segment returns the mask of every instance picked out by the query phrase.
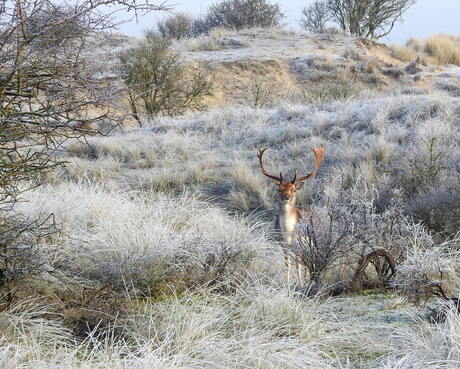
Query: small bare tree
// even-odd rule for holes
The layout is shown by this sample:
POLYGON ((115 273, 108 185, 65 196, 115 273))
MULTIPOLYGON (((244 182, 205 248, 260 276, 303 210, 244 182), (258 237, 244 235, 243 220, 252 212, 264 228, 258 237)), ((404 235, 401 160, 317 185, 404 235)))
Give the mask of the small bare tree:
POLYGON ((259 77, 255 77, 249 84, 245 93, 245 97, 250 105, 255 108, 259 107, 263 108, 272 106, 275 102, 280 96, 280 88, 275 81, 266 79, 259 77))
POLYGON ((0 1, 0 208, 15 201, 19 193, 27 187, 19 185, 26 182, 35 186, 40 174, 56 165, 59 161, 53 153, 62 148, 62 142, 70 137, 77 137, 92 131, 93 123, 108 119, 116 124, 121 115, 115 113, 114 97, 117 97, 117 86, 113 81, 103 78, 107 67, 94 56, 94 50, 90 49, 91 40, 104 30, 112 28, 115 24, 115 13, 124 9, 142 13, 152 10, 162 10, 165 6, 156 6, 146 1, 107 0, 102 2, 87 0, 60 5, 56 2, 45 0, 19 0, 15 1, 0 1), (111 11, 106 5, 119 5, 111 11))
POLYGON ((152 116, 165 115, 172 116, 181 114, 188 110, 202 110, 206 107, 202 102, 202 98, 211 93, 211 84, 201 71, 187 71, 178 54, 172 51, 169 46, 169 42, 152 34, 147 34, 143 41, 137 46, 122 52, 119 56, 120 63, 119 72, 128 88, 129 102, 134 117, 141 125, 140 111, 152 116))
POLYGON ((415 3, 415 0, 328 0, 328 6, 333 19, 339 26, 342 31, 358 37, 373 39, 379 39, 389 34, 397 21, 401 20, 403 14, 411 6, 415 3))
POLYGON ((316 33, 320 33, 324 32, 327 22, 331 19, 331 15, 329 9, 327 1, 315 0, 310 6, 306 7, 302 10, 302 17, 300 21, 300 26, 304 29, 311 32, 316 33))
POLYGON ((279 25, 284 16, 280 9, 279 4, 272 3, 268 0, 223 0, 218 3, 210 6, 206 18, 206 22, 210 28, 219 27, 224 27, 237 30, 245 28, 250 28, 259 27, 266 28, 279 25))

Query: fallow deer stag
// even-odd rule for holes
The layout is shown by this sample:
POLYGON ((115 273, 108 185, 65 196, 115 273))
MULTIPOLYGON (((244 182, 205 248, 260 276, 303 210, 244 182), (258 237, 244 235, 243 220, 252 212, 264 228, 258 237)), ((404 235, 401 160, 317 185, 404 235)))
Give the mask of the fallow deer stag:
POLYGON ((275 225, 275 229, 282 245, 285 258, 285 262, 287 269, 287 274, 288 284, 290 284, 290 280, 292 259, 295 258, 296 271, 299 288, 303 286, 302 271, 301 273, 302 260, 300 252, 292 247, 295 235, 295 227, 304 216, 311 216, 308 210, 296 207, 296 191, 303 186, 305 180, 314 178, 324 158, 324 146, 318 148, 311 148, 315 156, 315 163, 312 171, 307 175, 301 177, 297 177, 297 171, 294 175, 292 181, 284 181, 281 171, 279 176, 272 175, 264 168, 263 161, 263 155, 268 148, 258 150, 257 155, 262 174, 278 182, 279 196, 277 214, 275 225))

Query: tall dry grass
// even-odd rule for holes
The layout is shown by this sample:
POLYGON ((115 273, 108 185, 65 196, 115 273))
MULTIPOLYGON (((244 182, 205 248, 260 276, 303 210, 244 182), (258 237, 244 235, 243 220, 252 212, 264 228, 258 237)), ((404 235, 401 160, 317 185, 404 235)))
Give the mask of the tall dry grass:
POLYGON ((440 33, 436 35, 430 36, 423 40, 412 38, 407 41, 405 46, 393 45, 392 50, 395 57, 407 62, 415 60, 419 56, 425 61, 430 64, 443 65, 452 64, 460 66, 460 36, 450 35, 440 33))

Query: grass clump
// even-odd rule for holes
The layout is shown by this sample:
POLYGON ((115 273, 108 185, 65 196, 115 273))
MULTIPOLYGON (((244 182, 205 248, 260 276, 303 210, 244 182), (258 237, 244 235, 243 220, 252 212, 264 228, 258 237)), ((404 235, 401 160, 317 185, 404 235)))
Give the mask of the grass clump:
POLYGON ((334 101, 342 101, 350 99, 357 96, 359 92, 358 88, 352 81, 343 79, 337 80, 326 80, 320 83, 309 83, 303 91, 305 101, 309 103, 326 103, 334 101))
POLYGON ((460 66, 460 37, 441 33, 436 35, 430 36, 424 40, 412 38, 408 40, 405 46, 393 45, 392 50, 393 56, 403 61, 409 62, 414 60, 419 56, 426 62, 431 64, 442 65, 452 64, 460 66))

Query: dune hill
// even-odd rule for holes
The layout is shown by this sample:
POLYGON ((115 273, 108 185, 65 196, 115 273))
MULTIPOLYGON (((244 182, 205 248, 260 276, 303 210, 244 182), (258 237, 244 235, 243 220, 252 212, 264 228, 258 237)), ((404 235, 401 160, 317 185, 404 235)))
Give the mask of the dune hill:
MULTIPOLYGON (((361 95, 373 95, 396 89, 403 91, 415 90, 428 91, 443 90, 454 96, 460 95, 460 87, 459 83, 460 67, 453 65, 429 65, 424 60, 417 62, 416 53, 410 61, 402 61, 397 51, 384 44, 337 34, 321 34, 317 35, 280 29, 251 29, 238 32, 220 29, 214 31, 208 36, 174 41, 172 47, 191 68, 202 68, 213 83, 213 95, 206 100, 208 107, 216 107, 231 103, 248 102, 255 84, 273 90, 267 105, 283 100, 295 100, 301 103, 305 98, 305 92, 310 86, 331 81, 349 81, 359 90, 361 95)), ((112 35, 105 37, 94 46, 113 62, 118 50, 137 44, 135 38, 118 35, 112 35)))

